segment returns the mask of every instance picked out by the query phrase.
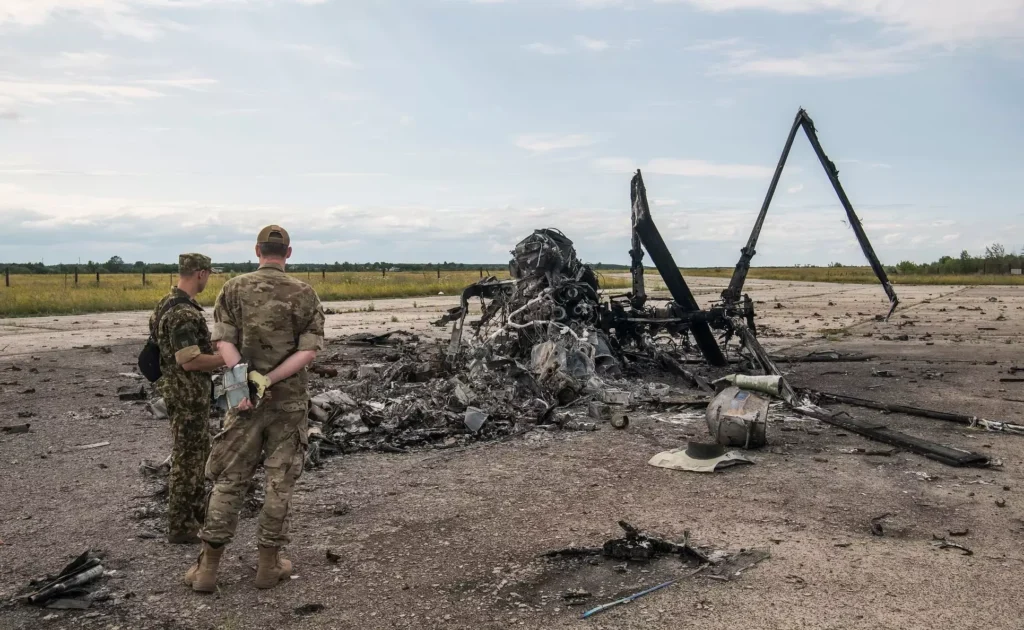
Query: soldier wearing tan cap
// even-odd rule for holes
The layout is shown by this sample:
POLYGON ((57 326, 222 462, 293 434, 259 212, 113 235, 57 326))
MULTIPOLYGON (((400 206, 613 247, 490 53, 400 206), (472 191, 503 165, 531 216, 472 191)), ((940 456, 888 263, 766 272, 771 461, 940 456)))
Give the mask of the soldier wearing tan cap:
POLYGON ((161 377, 156 384, 167 405, 173 440, 169 481, 168 522, 168 542, 178 544, 194 544, 199 542, 198 532, 203 520, 204 478, 205 463, 210 450, 209 421, 211 393, 210 372, 223 366, 223 359, 214 350, 202 308, 194 298, 205 289, 211 272, 211 258, 197 253, 186 253, 179 256, 179 279, 177 285, 159 302, 150 319, 150 331, 160 350, 161 377))
POLYGON ((208 503, 205 523, 200 535, 204 543, 199 559, 186 573, 186 582, 199 592, 215 591, 220 558, 234 535, 241 506, 261 457, 266 474, 265 501, 259 517, 258 537, 259 557, 255 586, 268 589, 291 575, 291 562, 280 556, 280 548, 287 544, 292 490, 303 469, 307 439, 308 377, 306 369, 323 346, 324 314, 317 294, 308 284, 285 273, 286 262, 292 253, 288 232, 273 224, 260 230, 255 250, 260 262, 259 270, 227 280, 215 303, 213 339, 229 368, 245 362, 251 371, 248 379, 262 401, 254 408, 248 399, 227 413, 223 430, 216 436, 206 471, 215 484, 208 503))

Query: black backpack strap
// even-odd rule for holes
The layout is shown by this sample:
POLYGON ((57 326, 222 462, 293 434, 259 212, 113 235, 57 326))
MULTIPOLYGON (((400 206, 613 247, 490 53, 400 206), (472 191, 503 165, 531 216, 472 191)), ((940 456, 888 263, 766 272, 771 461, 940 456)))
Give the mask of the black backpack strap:
POLYGON ((179 296, 169 300, 159 311, 154 321, 154 324, 150 331, 152 340, 156 341, 160 323, 163 317, 168 311, 176 306, 187 303, 193 305, 197 310, 202 311, 202 308, 192 302, 192 299, 186 296, 179 296))

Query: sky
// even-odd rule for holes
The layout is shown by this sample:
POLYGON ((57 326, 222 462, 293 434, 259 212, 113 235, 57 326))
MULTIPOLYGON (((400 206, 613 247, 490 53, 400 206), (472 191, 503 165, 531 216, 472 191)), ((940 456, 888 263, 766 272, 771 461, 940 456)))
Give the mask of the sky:
MULTIPOLYGON (((0 0, 0 260, 63 263, 121 257, 127 261, 170 262, 182 251, 201 251, 222 262, 252 260, 255 235, 264 224, 279 223, 291 232, 295 262, 506 262, 511 248, 536 227, 559 227, 587 262, 628 263, 631 171, 642 169, 655 220, 680 266, 732 266, 754 222, 796 111, 806 108, 883 263, 922 262, 999 242, 1015 252, 1024 247, 1024 217, 1018 184, 1024 174, 1024 0, 267 0, 0 0)), ((754 265, 863 264, 863 257, 823 171, 802 134, 795 143, 761 236, 754 265)))

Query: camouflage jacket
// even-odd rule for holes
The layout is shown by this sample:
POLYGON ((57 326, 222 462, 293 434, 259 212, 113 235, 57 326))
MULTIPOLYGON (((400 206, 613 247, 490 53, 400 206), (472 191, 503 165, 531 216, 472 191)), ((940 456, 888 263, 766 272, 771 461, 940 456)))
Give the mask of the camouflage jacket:
MULTIPOLYGON (((213 341, 227 341, 235 344, 245 362, 253 369, 265 374, 278 366, 289 356, 298 351, 323 349, 324 313, 317 294, 312 287, 298 279, 286 274, 280 265, 264 264, 257 271, 232 278, 226 282, 217 298, 214 313, 213 341)), ((275 401, 301 399, 308 396, 307 388, 308 378, 307 370, 303 368, 299 373, 272 386, 271 391, 275 401)))
MULTIPOLYGON (((187 372, 178 365, 178 358, 184 363, 201 354, 213 354, 213 349, 209 330, 201 308, 193 299, 190 304, 183 303, 173 307, 164 314, 156 331, 156 338, 160 351, 160 360, 162 376, 156 384, 163 397, 174 399, 179 406, 190 405, 209 405, 212 387, 210 374, 205 372, 187 372)), ((150 318, 151 331, 156 317, 168 300, 180 297, 188 297, 187 293, 175 288, 159 302, 150 318)))

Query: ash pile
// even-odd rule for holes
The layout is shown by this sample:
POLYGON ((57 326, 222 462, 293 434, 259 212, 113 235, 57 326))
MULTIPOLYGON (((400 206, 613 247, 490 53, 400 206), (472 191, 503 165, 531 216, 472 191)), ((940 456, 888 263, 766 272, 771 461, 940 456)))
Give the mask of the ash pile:
POLYGON ((354 335, 345 343, 386 349, 383 362, 360 365, 352 382, 320 393, 311 398, 309 465, 316 466, 326 455, 363 450, 403 452, 416 447, 448 448, 472 441, 501 439, 535 430, 594 430, 601 420, 619 428, 626 424, 625 405, 652 397, 645 383, 622 378, 658 368, 659 359, 688 348, 682 337, 639 335, 634 327, 626 345, 615 333, 608 300, 602 296, 597 274, 578 257, 571 240, 556 229, 538 229, 513 249, 509 281, 490 277, 465 288, 460 304, 434 324, 453 327, 448 342, 427 341, 410 334, 354 335))

